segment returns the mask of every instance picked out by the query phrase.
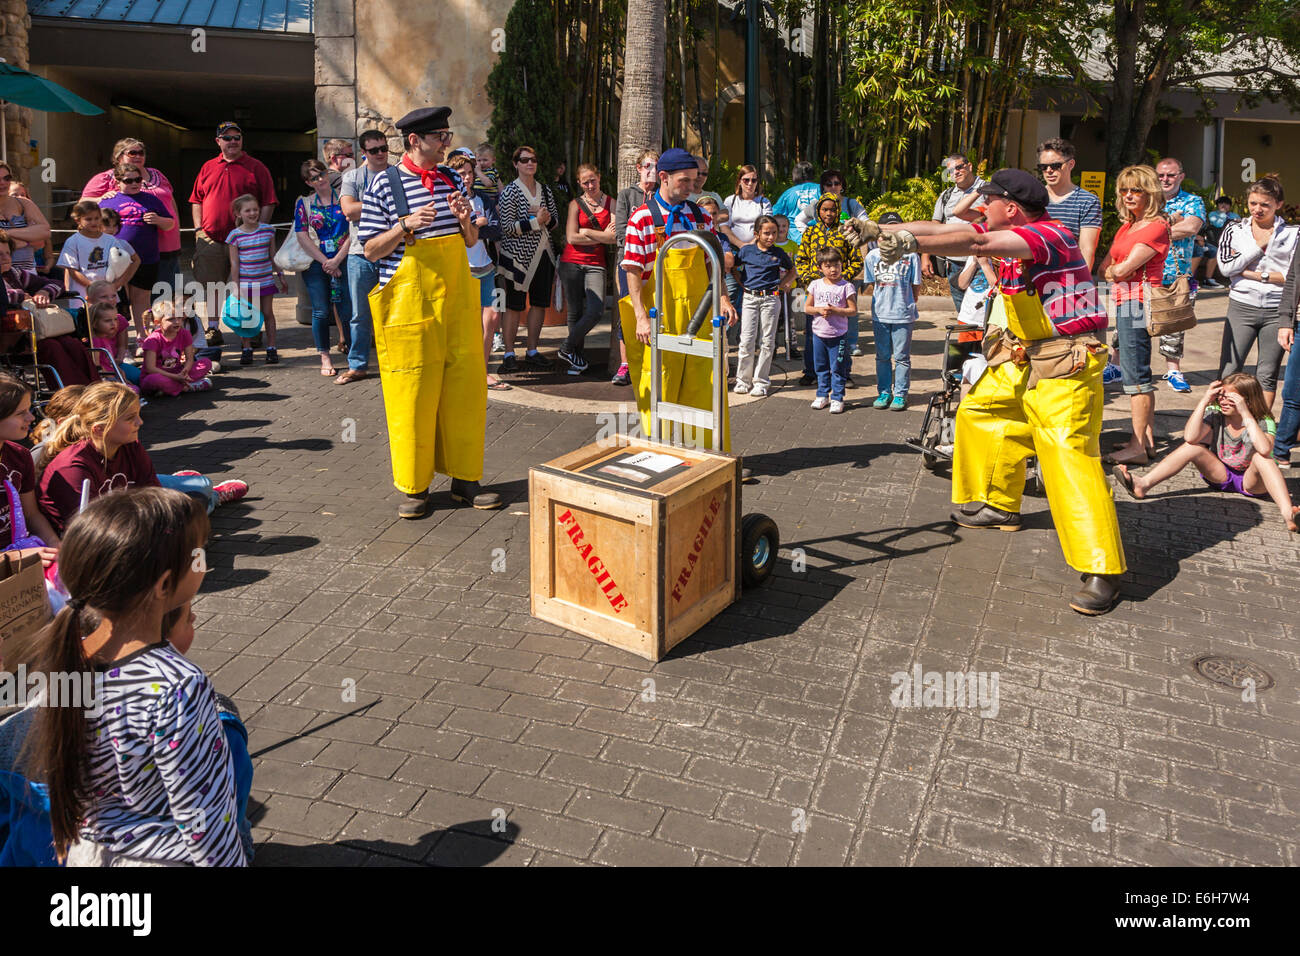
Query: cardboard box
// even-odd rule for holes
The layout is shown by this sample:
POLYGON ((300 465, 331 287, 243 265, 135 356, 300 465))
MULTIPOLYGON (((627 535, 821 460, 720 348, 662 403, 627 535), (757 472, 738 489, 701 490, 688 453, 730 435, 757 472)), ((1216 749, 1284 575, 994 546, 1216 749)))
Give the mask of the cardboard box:
POLYGON ((0 668, 3 664, 5 644, 12 638, 30 636, 46 625, 52 617, 39 550, 35 548, 0 552, 0 668))
POLYGON ((618 441, 590 445, 530 470, 531 602, 534 616, 656 662, 739 597, 740 586, 736 539, 739 520, 740 460, 728 455, 678 448, 618 435, 618 441))

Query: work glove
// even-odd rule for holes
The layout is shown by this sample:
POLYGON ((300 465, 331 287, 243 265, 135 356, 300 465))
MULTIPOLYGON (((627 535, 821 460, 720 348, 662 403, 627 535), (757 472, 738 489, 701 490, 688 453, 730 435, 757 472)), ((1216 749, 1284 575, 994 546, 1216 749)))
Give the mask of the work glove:
POLYGON ((840 228, 842 237, 853 244, 855 248, 859 248, 877 239, 881 234, 880 226, 874 221, 852 218, 845 221, 840 228))
POLYGON ((899 262, 906 256, 918 251, 918 245, 916 237, 906 230, 901 229, 889 232, 881 232, 877 240, 877 248, 880 253, 882 265, 892 265, 899 262))

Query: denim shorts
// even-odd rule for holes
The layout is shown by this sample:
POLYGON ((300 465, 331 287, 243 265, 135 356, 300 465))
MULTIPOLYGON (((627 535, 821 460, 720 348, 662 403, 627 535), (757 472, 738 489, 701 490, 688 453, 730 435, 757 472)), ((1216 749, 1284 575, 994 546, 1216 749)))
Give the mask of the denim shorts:
POLYGON ((1116 321, 1119 343, 1120 366, 1122 371, 1123 391, 1127 394, 1149 393, 1155 391, 1156 387, 1152 380, 1151 363, 1152 341, 1146 327, 1145 314, 1142 302, 1136 297, 1118 305, 1116 312, 1116 321))

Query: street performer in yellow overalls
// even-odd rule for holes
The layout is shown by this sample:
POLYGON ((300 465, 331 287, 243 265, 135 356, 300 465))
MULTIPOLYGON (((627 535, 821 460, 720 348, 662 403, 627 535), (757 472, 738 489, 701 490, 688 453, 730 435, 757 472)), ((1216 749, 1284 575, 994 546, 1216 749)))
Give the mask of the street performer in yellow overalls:
MULTIPOLYGON (((651 435, 649 409, 653 367, 648 346, 653 326, 649 311, 654 305, 654 268, 659 246, 670 235, 689 230, 712 232, 712 218, 688 199, 694 190, 698 169, 697 161, 683 149, 667 149, 658 160, 659 189, 628 217, 624 258, 621 264, 627 276, 628 296, 620 300, 619 306, 630 377, 635 389, 644 435, 651 435)), ((711 288, 704 251, 693 246, 669 249, 664 264, 663 315, 656 320, 669 333, 684 333, 702 299, 708 294, 711 308, 711 288)), ((661 356, 663 372, 662 401, 711 410, 714 386, 710 359, 665 351, 661 356)), ((711 448, 712 435, 708 429, 683 426, 685 444, 698 448, 711 448)), ((737 321, 737 313, 724 292, 721 299, 721 312, 730 327, 737 321)), ((724 400, 722 450, 730 451, 729 418, 724 400)), ((707 320, 698 331, 698 338, 711 338, 713 329, 707 320)))
POLYGON ((452 139, 447 106, 415 110, 397 122, 405 149, 401 162, 374 178, 363 199, 358 234, 368 259, 379 263, 379 282, 369 296, 387 420, 394 485, 408 497, 398 508, 400 518, 420 518, 428 512, 428 490, 436 472, 450 476, 452 500, 482 509, 501 507, 500 495, 481 492, 486 418, 486 374, 477 281, 471 278, 466 250, 478 241, 478 230, 457 173, 440 163, 452 139))
POLYGON ((1111 609, 1120 596, 1117 578, 1126 568, 1114 503, 1101 466, 1099 445, 1103 408, 1102 374, 1108 353, 1103 338, 1108 319, 1072 233, 1046 215, 1048 197, 1045 187, 1025 170, 1002 169, 977 190, 988 199, 985 224, 907 223, 897 227, 852 226, 860 241, 870 239, 878 227, 882 261, 889 262, 916 251, 933 255, 1000 257, 1000 287, 990 313, 984 351, 990 366, 957 409, 953 474, 954 521, 964 528, 1018 530, 1027 456, 1037 455, 1053 519, 1067 563, 1082 574, 1082 587, 1069 602, 1074 611, 1095 616, 1111 609))

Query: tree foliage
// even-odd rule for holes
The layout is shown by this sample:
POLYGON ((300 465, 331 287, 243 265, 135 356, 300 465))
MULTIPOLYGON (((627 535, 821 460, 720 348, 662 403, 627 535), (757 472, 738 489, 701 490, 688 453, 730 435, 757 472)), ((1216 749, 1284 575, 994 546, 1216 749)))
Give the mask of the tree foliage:
POLYGON ((517 0, 507 18, 505 26, 505 47, 497 64, 489 74, 487 88, 493 107, 488 139, 496 148, 503 175, 509 180, 509 157, 514 148, 525 143, 538 151, 538 179, 549 183, 556 162, 563 158, 561 151, 561 74, 556 52, 552 0, 517 0))

